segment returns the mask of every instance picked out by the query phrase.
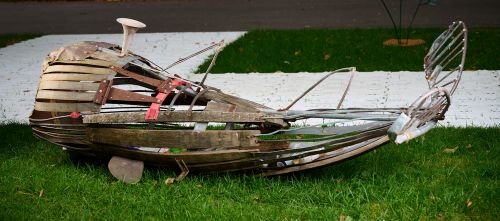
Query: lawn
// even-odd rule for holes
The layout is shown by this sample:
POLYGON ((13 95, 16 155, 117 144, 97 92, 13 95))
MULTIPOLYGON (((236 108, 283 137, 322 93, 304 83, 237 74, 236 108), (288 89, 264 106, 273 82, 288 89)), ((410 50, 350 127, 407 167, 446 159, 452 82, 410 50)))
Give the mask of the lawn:
MULTIPOLYGON (((248 32, 242 37, 231 43, 219 54, 217 62, 211 73, 227 73, 232 72, 237 73, 260 72, 266 73, 275 72, 320 72, 333 70, 345 67, 357 66, 358 71, 398 71, 402 70, 423 71, 423 58, 434 39, 446 28, 435 28, 415 29, 410 38, 420 38, 426 41, 424 45, 409 47, 383 46, 383 42, 388 39, 393 38, 393 29, 340 29, 330 30, 326 29, 316 30, 257 30, 248 32)), ((500 28, 469 28, 468 49, 465 70, 500 70, 500 57, 498 53, 500 49, 500 28)), ((208 59, 196 72, 203 72, 208 66, 208 59)))
POLYGON ((77 163, 70 160, 67 154, 58 147, 33 137, 28 125, 9 124, 0 126, 1 137, 0 146, 0 220, 34 219, 43 220, 75 219, 92 220, 163 220, 167 219, 182 220, 335 220, 342 218, 360 220, 498 220, 500 214, 499 163, 500 128, 437 128, 422 137, 402 145, 387 144, 358 158, 336 165, 316 170, 279 177, 265 178, 236 174, 190 175, 180 183, 165 186, 164 181, 175 174, 171 171, 148 167, 141 182, 131 186, 117 181, 108 173, 105 163, 77 163))

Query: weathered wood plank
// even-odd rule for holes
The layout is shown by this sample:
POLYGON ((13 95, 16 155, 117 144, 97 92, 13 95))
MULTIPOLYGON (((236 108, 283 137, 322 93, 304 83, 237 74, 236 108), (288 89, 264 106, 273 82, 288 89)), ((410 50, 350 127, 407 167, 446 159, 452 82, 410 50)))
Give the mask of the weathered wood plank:
POLYGON ((221 92, 211 90, 206 92, 201 95, 201 98, 209 100, 211 100, 223 103, 227 103, 236 105, 237 107, 246 112, 248 112, 252 111, 257 112, 261 109, 270 109, 270 108, 251 101, 234 96, 226 94, 221 92))
POLYGON ((79 73, 98 74, 102 74, 107 75, 116 73, 114 71, 108 68, 103 68, 93 67, 74 65, 53 65, 48 67, 44 70, 44 73, 60 72, 75 73, 79 73))
POLYGON ((57 60, 52 63, 61 64, 69 64, 67 65, 75 64, 80 65, 82 64, 96 66, 107 67, 105 68, 115 65, 113 66, 117 66, 117 64, 113 62, 109 61, 93 59, 86 59, 82 60, 57 60))
MULTIPOLYGON (((261 110, 270 110, 271 108, 265 106, 251 101, 230 95, 220 92, 211 90, 201 94, 201 98, 218 102, 222 103, 226 103, 235 105, 237 111, 252 112, 261 112, 261 110)), ((288 123, 286 123, 283 119, 277 118, 270 118, 265 121, 283 127, 288 127, 288 123)))
POLYGON ((39 90, 36 97, 38 99, 47 99, 64 100, 85 101, 93 101, 95 94, 95 92, 77 92, 59 91, 43 90, 39 90))
POLYGON ((229 112, 235 112, 236 110, 236 106, 232 104, 222 103, 211 101, 209 102, 208 102, 206 106, 205 111, 212 111, 229 112))
POLYGON ((39 89, 43 90, 48 89, 67 90, 88 91, 96 91, 101 83, 83 82, 62 81, 44 81, 42 80, 39 85, 39 89))
POLYGON ((85 112, 89 111, 91 112, 95 112, 99 111, 100 107, 100 106, 94 103, 54 103, 40 102, 36 102, 35 105, 34 109, 40 111, 61 112, 85 112))
MULTIPOLYGON (((204 111, 208 111, 227 112, 234 112, 236 106, 231 104, 218 103, 218 102, 211 101, 209 102, 208 102, 204 110, 204 111)), ((205 131, 208 126, 208 122, 196 122, 194 129, 196 131, 205 131)), ((225 125, 227 126, 228 124, 232 124, 230 123, 229 123, 225 125)))
MULTIPOLYGON (((211 101, 207 103, 205 110, 206 111, 211 111, 230 112, 236 112, 236 105, 222 103, 211 101)), ((227 122, 225 125, 225 130, 230 130, 234 129, 234 122, 227 122)), ((208 127, 208 123, 203 123, 206 124, 208 127)), ((196 128, 197 124, 196 126, 195 124, 195 130, 196 128)))
POLYGON ((103 152, 110 154, 121 156, 161 165, 169 165, 177 167, 176 159, 185 161, 186 165, 203 163, 202 164, 246 159, 252 157, 252 153, 259 151, 255 149, 245 150, 229 150, 207 151, 184 152, 180 153, 165 153, 149 152, 110 145, 96 144, 95 143, 90 146, 96 151, 103 152))
POLYGON ((112 76, 108 75, 86 74, 79 74, 63 73, 59 73, 55 72, 55 73, 46 74, 42 74, 41 81, 47 81, 51 80, 56 81, 100 81, 105 80, 109 78, 112 78, 113 74, 112 76))
POLYGON ((90 141, 96 143, 110 144, 115 145, 129 147, 127 146, 140 147, 176 147, 190 149, 221 148, 232 148, 242 146, 258 146, 256 135, 260 134, 260 131, 256 130, 226 131, 202 131, 180 130, 158 130, 136 129, 97 128, 87 128, 87 135, 90 141))
MULTIPOLYGON (((186 111, 161 111, 156 122, 219 122, 254 123, 264 122, 263 115, 262 113, 234 112, 221 112, 213 111, 191 112, 191 114, 186 111)), ((118 113, 106 113, 87 115, 84 118, 84 123, 90 124, 95 123, 123 123, 142 122, 146 122, 145 117, 146 112, 122 112, 118 113)))

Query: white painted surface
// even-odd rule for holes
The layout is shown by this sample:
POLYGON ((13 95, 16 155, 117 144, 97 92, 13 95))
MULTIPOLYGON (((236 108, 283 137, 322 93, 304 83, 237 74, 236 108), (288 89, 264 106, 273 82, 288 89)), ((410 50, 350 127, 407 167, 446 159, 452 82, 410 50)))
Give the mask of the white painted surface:
MULTIPOLYGON (((298 96, 327 73, 281 73, 265 74, 261 73, 239 74, 224 74, 210 75, 205 83, 234 95, 249 99, 273 108, 281 108, 285 107, 298 96)), ((445 120, 441 121, 441 125, 466 126, 500 126, 500 71, 464 71, 459 86, 452 97, 452 102, 445 120)), ((378 72, 363 72, 357 73, 352 83, 351 88, 344 101, 342 107, 375 107, 379 108, 388 107, 407 107, 421 95, 429 90, 423 72, 378 72)), ((349 77, 349 73, 339 73, 330 77, 296 104, 292 109, 335 108, 347 84, 349 77)), ((202 75, 191 75, 190 78, 194 80, 201 79, 202 75)))
MULTIPOLYGON (((121 44, 121 34, 108 34, 106 35, 54 35, 46 36, 0 49, 0 121, 13 121, 26 122, 31 111, 39 78, 41 61, 48 52, 63 45, 84 40, 109 42, 121 44)), ((283 107, 327 73, 292 73, 236 74, 224 74, 210 75, 207 84, 221 89, 226 92, 276 108, 283 107)), ((443 125, 467 126, 500 126, 500 71, 466 71, 456 92, 452 99, 452 104, 443 125)), ((406 107, 428 89, 422 72, 369 72, 357 74, 342 107, 406 107)), ((138 34, 131 46, 131 50, 152 60, 162 66, 172 63, 178 59, 223 39, 228 43, 242 35, 242 32, 223 32, 221 33, 172 33, 138 34)), ((308 95, 295 105, 293 109, 335 108, 348 81, 348 73, 339 73, 326 80, 308 95)), ((193 80, 201 79, 201 75, 190 74, 207 56, 201 56, 172 69, 171 71, 193 80)))

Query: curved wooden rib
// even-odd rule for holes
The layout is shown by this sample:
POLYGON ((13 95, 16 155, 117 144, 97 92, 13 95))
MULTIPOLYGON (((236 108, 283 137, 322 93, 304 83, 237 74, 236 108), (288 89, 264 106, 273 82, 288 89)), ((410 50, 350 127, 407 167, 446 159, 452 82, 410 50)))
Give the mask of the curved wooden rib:
POLYGON ((87 133, 89 141, 96 143, 108 144, 121 146, 138 147, 177 147, 189 149, 225 148, 246 147, 258 146, 256 135, 261 133, 257 130, 249 130, 209 131, 174 130, 158 130, 136 129, 97 128, 88 128, 87 133))
MULTIPOLYGON (((175 166, 175 159, 184 160, 186 164, 202 164, 219 162, 240 160, 252 157, 252 153, 260 151, 256 149, 240 150, 228 150, 206 151, 175 153, 164 153, 141 151, 142 150, 127 148, 113 145, 93 144, 90 147, 95 151, 106 153, 112 155, 117 155, 133 159, 142 160, 149 163, 160 165, 168 165, 175 166)), ((194 168, 193 171, 200 171, 194 168)))
POLYGON ((36 101, 34 109, 38 111, 59 112, 96 112, 100 110, 100 106, 94 103, 54 103, 40 102, 36 101))

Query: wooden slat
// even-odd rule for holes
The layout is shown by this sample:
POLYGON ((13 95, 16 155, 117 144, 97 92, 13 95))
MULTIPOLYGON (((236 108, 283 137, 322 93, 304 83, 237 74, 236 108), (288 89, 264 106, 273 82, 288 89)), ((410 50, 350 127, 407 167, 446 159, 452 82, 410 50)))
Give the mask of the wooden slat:
POLYGON ((54 103, 40 102, 36 102, 35 105, 34 109, 38 111, 62 112, 86 112, 88 111, 95 112, 99 111, 100 107, 100 106, 94 103, 54 103))
MULTIPOLYGON (((201 97, 207 100, 210 100, 222 103, 226 103, 235 105, 237 111, 250 112, 260 112, 261 110, 272 109, 265 106, 251 101, 230 95, 221 92, 215 91, 210 90, 202 94, 201 97)), ((281 119, 272 119, 270 118, 265 121, 267 122, 278 125, 282 127, 289 127, 288 123, 281 119)))
POLYGON ((227 161, 231 161, 251 158, 253 152, 259 151, 255 149, 251 150, 230 150, 208 151, 200 151, 176 153, 170 153, 168 152, 164 153, 150 152, 110 145, 98 144, 95 143, 90 146, 96 151, 103 152, 108 154, 121 156, 130 158, 131 159, 143 160, 143 161, 158 165, 171 165, 177 167, 176 159, 185 161, 187 165, 193 164, 204 163, 202 164, 227 161))
POLYGON ((42 81, 54 80, 65 81, 100 81, 105 80, 112 77, 109 76, 111 75, 104 75, 98 74, 100 75, 94 74, 80 74, 60 73, 51 73, 49 74, 43 74, 41 80, 42 81))
POLYGON ((103 68, 91 67, 75 65, 54 65, 47 67, 44 71, 44 73, 60 72, 75 73, 79 73, 98 74, 111 74, 115 73, 115 72, 108 68, 103 68))
POLYGON ((59 91, 43 90, 39 90, 36 97, 38 99, 47 99, 64 100, 85 101, 93 101, 95 94, 95 92, 75 92, 59 91))
POLYGON ((123 69, 123 68, 111 66, 110 69, 124 76, 125 76, 129 77, 139 82, 141 82, 155 87, 159 87, 163 82, 164 81, 160 80, 149 77, 123 69))
POLYGON ((237 111, 236 108, 236 106, 232 104, 221 103, 212 101, 209 101, 206 106, 205 111, 212 111, 229 112, 233 112, 237 111))
MULTIPOLYGON (((263 118, 263 114, 259 113, 237 112, 218 112, 212 111, 192 112, 190 116, 188 111, 164 111, 159 113, 157 122, 236 122, 241 123, 264 122, 263 118)), ((141 122, 145 122, 145 112, 122 112, 118 113, 103 113, 84 116, 84 123, 122 123, 141 122)))
POLYGON ((101 83, 82 82, 62 81, 41 81, 39 87, 40 90, 45 89, 49 89, 68 90, 89 91, 96 91, 101 83))
MULTIPOLYGON (((211 101, 209 102, 208 102, 204 110, 204 111, 208 111, 227 112, 234 112, 236 106, 231 104, 220 103, 218 102, 211 101)), ((204 131, 207 129, 208 125, 209 122, 197 122, 194 126, 194 130, 197 131, 204 131)), ((233 127, 233 123, 226 123, 225 128, 230 129, 233 127)))
POLYGON ((237 97, 220 92, 210 90, 202 94, 201 97, 202 98, 209 100, 211 100, 223 103, 227 103, 236 105, 239 110, 247 112, 257 112, 261 109, 271 109, 267 107, 248 100, 237 97))
POLYGON ((96 66, 107 67, 105 68, 112 66, 118 66, 116 63, 109 61, 93 59, 86 59, 82 60, 57 60, 52 63, 61 64, 80 64, 96 66))
POLYGON ((151 147, 175 147, 191 149, 220 148, 232 148, 242 146, 258 146, 256 135, 260 134, 260 131, 256 130, 226 131, 202 131, 180 130, 156 130, 134 129, 99 128, 88 128, 87 132, 90 142, 116 145, 120 146, 151 147))

